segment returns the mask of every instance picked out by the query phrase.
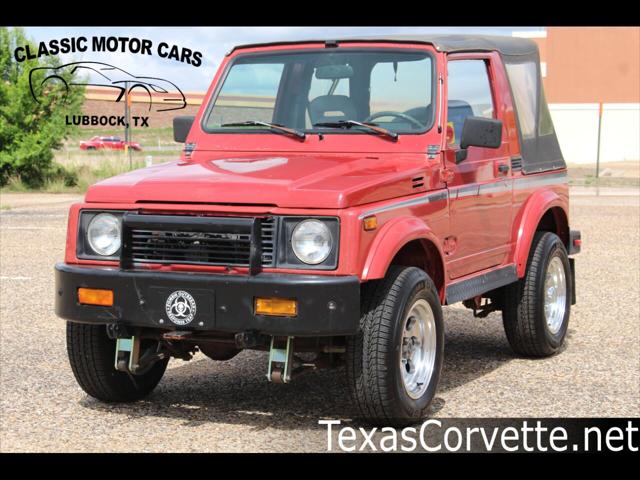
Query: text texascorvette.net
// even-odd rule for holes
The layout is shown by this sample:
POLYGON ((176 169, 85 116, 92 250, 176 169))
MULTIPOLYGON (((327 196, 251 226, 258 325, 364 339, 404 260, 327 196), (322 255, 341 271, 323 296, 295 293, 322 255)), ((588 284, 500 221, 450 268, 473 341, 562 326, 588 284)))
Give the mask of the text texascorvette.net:
POLYGON ((638 428, 629 420, 625 427, 614 426, 607 428, 592 426, 581 428, 582 438, 577 438, 567 432, 574 430, 563 426, 546 427, 539 421, 524 421, 506 426, 445 426, 439 419, 429 419, 420 426, 397 429, 387 427, 366 429, 341 426, 341 420, 318 420, 319 425, 327 427, 327 450, 350 452, 356 451, 407 452, 417 451, 436 452, 598 452, 603 451, 618 452, 623 451, 638 452, 638 428))

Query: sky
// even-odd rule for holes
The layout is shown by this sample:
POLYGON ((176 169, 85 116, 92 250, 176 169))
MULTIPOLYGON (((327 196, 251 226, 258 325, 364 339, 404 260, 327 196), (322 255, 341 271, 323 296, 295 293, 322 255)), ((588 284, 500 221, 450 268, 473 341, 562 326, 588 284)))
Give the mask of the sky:
POLYGON ((24 27, 25 32, 30 39, 36 42, 48 42, 53 39, 84 36, 89 39, 94 36, 108 36, 148 39, 153 42, 152 56, 127 53, 98 53, 90 51, 60 56, 64 64, 73 61, 93 61, 109 63, 137 76, 150 76, 164 78, 175 83, 185 92, 205 92, 226 52, 236 45, 254 43, 310 39, 326 39, 376 35, 377 34, 431 34, 454 33, 504 35, 510 36, 514 30, 543 30, 541 27, 356 27, 24 27), (202 53, 202 65, 197 67, 178 61, 159 57, 156 49, 161 42, 202 53))

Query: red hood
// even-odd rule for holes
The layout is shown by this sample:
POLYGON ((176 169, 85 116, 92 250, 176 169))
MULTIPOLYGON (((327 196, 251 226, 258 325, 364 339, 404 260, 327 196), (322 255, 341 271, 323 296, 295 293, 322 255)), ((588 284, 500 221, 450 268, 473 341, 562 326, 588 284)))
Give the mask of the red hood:
POLYGON ((412 154, 368 156, 349 154, 251 154, 199 152, 191 161, 171 162, 126 173, 100 182, 89 188, 86 197, 86 202, 123 203, 150 202, 181 202, 268 205, 297 208, 343 208, 419 192, 412 186, 412 178, 425 174, 428 164, 425 155, 412 154))

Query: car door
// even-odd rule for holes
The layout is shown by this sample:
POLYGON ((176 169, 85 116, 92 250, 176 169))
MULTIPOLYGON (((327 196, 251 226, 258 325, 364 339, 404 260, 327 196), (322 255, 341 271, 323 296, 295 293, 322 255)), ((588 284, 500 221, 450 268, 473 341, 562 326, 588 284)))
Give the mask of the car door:
POLYGON ((100 137, 100 144, 101 148, 106 149, 110 149, 112 148, 112 144, 111 139, 110 137, 100 137))
POLYGON ((506 260, 510 238, 512 191, 508 137, 505 130, 500 92, 494 86, 495 73, 492 69, 497 67, 499 60, 496 53, 450 55, 447 62, 447 143, 444 156, 445 168, 449 177, 450 233, 445 242, 449 278, 457 278, 502 264, 506 260), (468 147, 466 159, 456 162, 456 154, 460 149, 460 137, 465 119, 470 116, 476 116, 503 120, 502 144, 498 149, 475 147, 468 147))
POLYGON ((109 140, 109 147, 112 149, 119 149, 117 150, 123 149, 123 144, 122 140, 118 137, 110 137, 109 140))

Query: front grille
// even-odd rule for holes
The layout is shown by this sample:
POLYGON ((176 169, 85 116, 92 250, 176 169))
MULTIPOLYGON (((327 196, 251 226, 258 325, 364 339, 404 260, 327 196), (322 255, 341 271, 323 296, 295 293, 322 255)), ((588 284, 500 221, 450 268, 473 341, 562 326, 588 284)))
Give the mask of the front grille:
POLYGON ((275 266, 276 256, 276 244, 277 226, 276 217, 269 217, 262 220, 261 227, 261 238, 262 260, 262 266, 275 266))
MULTIPOLYGON (((251 224, 254 219, 246 219, 246 224, 226 226, 225 219, 218 217, 209 217, 211 223, 203 223, 204 217, 198 217, 198 223, 191 225, 188 217, 172 222, 163 223, 161 216, 154 216, 154 221, 144 225, 145 215, 136 215, 136 221, 128 231, 127 252, 132 262, 141 263, 172 263, 232 266, 249 266, 251 253, 251 224)), ((273 266, 275 260, 276 220, 273 216, 261 220, 262 266, 273 266)))
POLYGON ((131 230, 131 247, 132 259, 137 262, 186 263, 197 263, 217 265, 248 265, 250 252, 250 235, 217 233, 169 231, 131 230))

